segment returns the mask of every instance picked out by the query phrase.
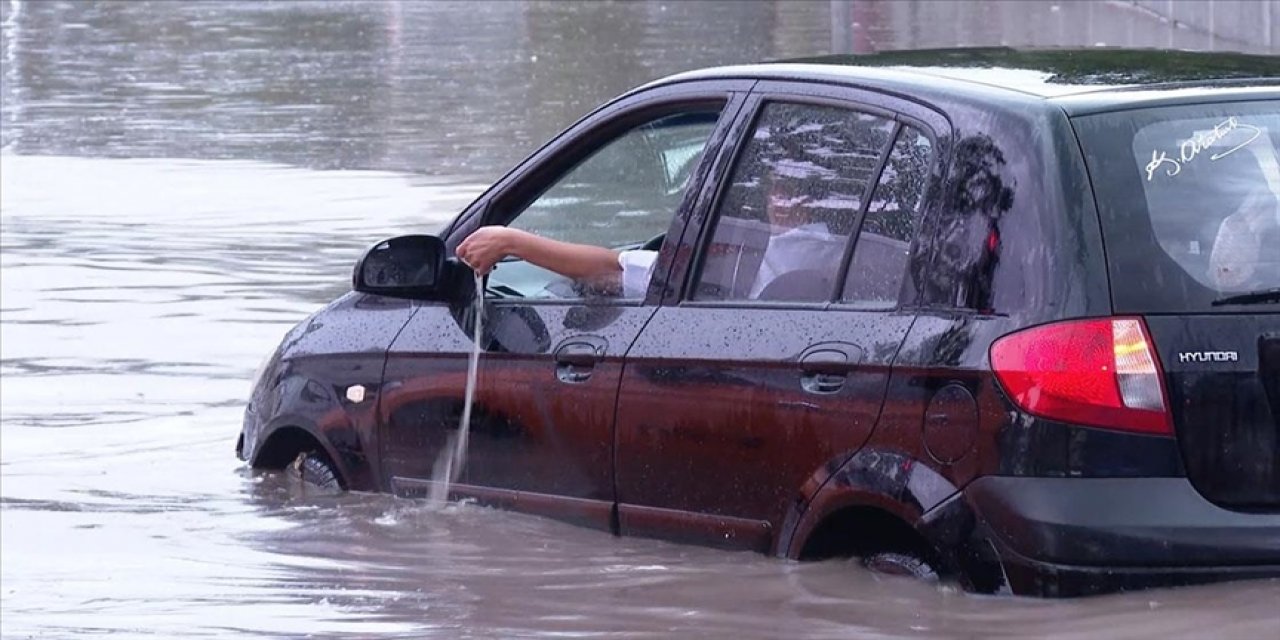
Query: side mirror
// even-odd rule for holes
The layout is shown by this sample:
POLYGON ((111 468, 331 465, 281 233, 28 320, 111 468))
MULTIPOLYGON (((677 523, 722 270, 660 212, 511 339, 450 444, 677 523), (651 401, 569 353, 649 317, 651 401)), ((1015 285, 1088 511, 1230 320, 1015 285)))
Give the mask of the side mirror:
POLYGON ((443 241, 435 236, 423 235, 406 235, 384 240, 371 247, 357 263, 353 275, 353 289, 358 292, 397 297, 423 299, 445 299, 449 292, 448 263, 445 259, 446 249, 443 241))

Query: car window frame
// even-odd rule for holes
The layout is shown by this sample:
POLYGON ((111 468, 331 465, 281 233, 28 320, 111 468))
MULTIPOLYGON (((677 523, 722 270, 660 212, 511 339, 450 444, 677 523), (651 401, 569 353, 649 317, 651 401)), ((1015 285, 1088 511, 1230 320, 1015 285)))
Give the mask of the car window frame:
POLYGON ((653 269, 649 288, 643 296, 636 298, 582 296, 570 298, 493 298, 488 301, 495 304, 638 306, 660 304, 665 275, 671 261, 669 256, 696 206, 714 159, 726 143, 729 132, 738 119, 755 80, 722 79, 685 82, 642 89, 626 94, 601 106, 555 136, 496 182, 463 211, 441 234, 451 255, 465 237, 480 226, 510 223, 543 193, 596 151, 638 126, 687 109, 716 104, 720 104, 720 117, 691 176, 689 185, 672 217, 653 269))
MULTIPOLYGON (((930 105, 901 96, 855 87, 818 81, 761 80, 751 91, 741 109, 730 140, 721 148, 712 175, 703 184, 693 223, 694 241, 686 250, 692 254, 682 274, 673 274, 681 282, 678 291, 669 294, 663 303, 690 307, 731 308, 804 309, 813 310, 834 309, 886 312, 914 308, 918 302, 918 291, 907 301, 901 291, 896 306, 871 309, 840 301, 865 214, 893 147, 903 126, 914 126, 928 137, 935 150, 930 160, 930 169, 920 203, 921 222, 911 246, 912 257, 918 249, 917 239, 927 229, 930 212, 940 203, 936 187, 944 183, 951 150, 952 125, 943 113, 930 105), (841 271, 827 302, 813 302, 754 300, 696 300, 691 298, 700 277, 704 255, 714 233, 716 215, 730 185, 732 177, 765 106, 771 102, 778 102, 840 108, 887 118, 895 123, 890 142, 883 150, 842 259, 841 271)), ((903 288, 911 280, 904 277, 903 288)))

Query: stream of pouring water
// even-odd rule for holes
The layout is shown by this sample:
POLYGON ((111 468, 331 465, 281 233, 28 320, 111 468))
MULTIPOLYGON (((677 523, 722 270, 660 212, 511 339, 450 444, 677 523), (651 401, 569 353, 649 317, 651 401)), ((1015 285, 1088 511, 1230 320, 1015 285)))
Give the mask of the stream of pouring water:
POLYGON ((483 283, 484 276, 477 271, 473 271, 475 297, 473 309, 474 324, 472 349, 469 355, 463 410, 458 430, 449 436, 445 446, 441 450, 433 467, 433 481, 428 496, 428 501, 432 506, 441 507, 447 502, 450 484, 455 481, 461 472, 465 463, 471 415, 478 372, 478 363, 481 347, 484 294, 483 283))

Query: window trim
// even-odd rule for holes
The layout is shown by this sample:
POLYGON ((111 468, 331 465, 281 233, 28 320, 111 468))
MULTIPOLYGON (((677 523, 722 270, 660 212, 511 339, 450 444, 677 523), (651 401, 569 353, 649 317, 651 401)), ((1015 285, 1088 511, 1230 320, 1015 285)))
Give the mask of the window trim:
POLYGON ((500 307, 537 305, 535 306, 557 306, 600 307, 639 307, 644 306, 645 302, 644 298, 610 298, 602 297, 557 298, 510 297, 500 298, 485 298, 485 304, 500 307))

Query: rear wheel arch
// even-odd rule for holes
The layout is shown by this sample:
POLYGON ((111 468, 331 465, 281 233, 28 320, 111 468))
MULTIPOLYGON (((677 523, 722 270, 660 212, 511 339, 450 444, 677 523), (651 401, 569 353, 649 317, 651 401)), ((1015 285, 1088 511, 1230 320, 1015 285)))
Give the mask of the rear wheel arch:
POLYGON ((793 540, 789 555, 796 559, 807 560, 852 556, 867 557, 878 552, 897 552, 915 554, 939 568, 941 555, 927 537, 911 524, 914 519, 880 499, 860 500, 852 496, 841 505, 828 508, 801 537, 793 540))
POLYGON ((794 559, 815 559, 845 556, 869 557, 878 553, 904 554, 920 558, 941 574, 955 574, 956 570, 949 558, 946 539, 937 539, 936 532, 925 523, 925 514, 957 493, 957 488, 935 469, 902 451, 870 446, 853 455, 803 500, 789 519, 793 525, 784 529, 787 535, 780 541, 779 554, 794 559))

